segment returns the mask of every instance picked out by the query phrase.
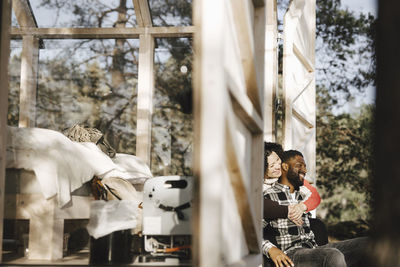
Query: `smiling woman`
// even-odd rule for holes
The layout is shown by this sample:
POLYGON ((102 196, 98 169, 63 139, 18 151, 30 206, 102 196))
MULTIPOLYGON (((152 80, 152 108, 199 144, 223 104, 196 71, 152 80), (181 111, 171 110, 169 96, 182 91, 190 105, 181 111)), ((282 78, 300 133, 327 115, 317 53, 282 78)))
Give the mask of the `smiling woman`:
POLYGON ((268 164, 268 170, 266 174, 267 177, 263 177, 269 179, 274 178, 279 178, 281 175, 281 160, 278 155, 274 152, 273 152, 268 156, 267 160, 268 164))

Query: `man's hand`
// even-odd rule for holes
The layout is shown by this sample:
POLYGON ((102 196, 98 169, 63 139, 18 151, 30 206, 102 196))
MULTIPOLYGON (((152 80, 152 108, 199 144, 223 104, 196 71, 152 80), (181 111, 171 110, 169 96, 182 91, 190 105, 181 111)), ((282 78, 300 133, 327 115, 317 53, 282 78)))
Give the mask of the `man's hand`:
POLYGON ((289 267, 294 266, 294 264, 290 258, 279 249, 275 247, 271 247, 273 248, 269 249, 268 253, 270 257, 274 263, 276 267, 289 267))
POLYGON ((302 218, 301 220, 303 213, 307 210, 307 206, 303 203, 299 203, 297 204, 288 206, 288 218, 292 221, 297 225, 301 226, 303 223, 302 218))

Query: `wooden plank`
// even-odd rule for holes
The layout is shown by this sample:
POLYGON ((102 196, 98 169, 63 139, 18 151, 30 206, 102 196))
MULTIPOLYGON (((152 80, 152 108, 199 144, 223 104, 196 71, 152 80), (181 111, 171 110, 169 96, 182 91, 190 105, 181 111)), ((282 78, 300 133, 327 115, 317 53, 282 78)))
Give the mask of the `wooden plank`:
POLYGON ((252 133, 263 133, 263 120, 256 111, 250 100, 247 95, 240 91, 232 84, 229 88, 229 92, 231 97, 233 108, 235 113, 252 133))
POLYGON ((152 21, 149 6, 148 0, 133 0, 134 8, 136 16, 136 19, 139 27, 151 27, 152 25, 152 21))
POLYGON ((277 9, 276 0, 266 0, 266 18, 265 41, 265 57, 264 100, 264 139, 270 142, 276 140, 275 109, 275 101, 277 97, 278 83, 278 45, 277 14, 277 9))
MULTIPOLYGON (((9 81, 8 72, 10 49, 9 33, 11 22, 11 0, 4 0, 0 2, 0 31, 1 29, 0 36, 0 240, 3 240, 3 229, 4 207, 5 170, 6 156, 6 152, 7 132, 6 128, 7 124, 8 102, 9 81)), ((2 246, 2 242, 0 242, 0 262, 2 262, 2 246)))
POLYGON ((293 52, 294 54, 299 60, 303 65, 308 72, 314 72, 314 68, 313 66, 314 64, 308 59, 307 58, 301 51, 297 46, 296 43, 293 43, 293 52))
POLYGON ((36 113, 36 105, 37 83, 38 68, 39 52, 39 40, 32 36, 23 36, 23 46, 21 58, 21 74, 20 93, 19 112, 19 116, 18 127, 35 127, 36 113))
POLYGON ((118 38, 137 39, 142 34, 150 34, 154 37, 191 37, 195 31, 195 26, 179 26, 175 27, 150 27, 128 28, 23 28, 11 28, 11 39, 18 39, 25 35, 32 35, 38 38, 47 39, 113 39, 118 38))
POLYGON ((400 166, 398 159, 400 129, 397 125, 400 117, 400 69, 396 66, 400 60, 399 48, 400 44, 400 36, 399 32, 400 24, 399 18, 400 0, 378 1, 378 19, 376 28, 377 36, 376 48, 377 62, 377 72, 376 107, 373 130, 368 128, 374 132, 374 151, 373 156, 374 168, 371 186, 373 191, 374 200, 371 230, 374 229, 370 242, 371 246, 367 257, 369 266, 400 266, 400 230, 396 218, 400 218, 400 210, 397 205, 400 201, 400 195, 398 191, 400 184, 399 174, 400 166))
MULTIPOLYGON (((312 72, 313 73, 308 73, 308 75, 306 76, 304 81, 300 88, 301 88, 300 92, 294 98, 292 101, 292 103, 296 102, 300 97, 308 88, 308 87, 314 80, 314 73, 312 72)), ((296 89, 298 88, 293 88, 296 89)))
POLYGON ((140 36, 139 55, 138 85, 137 114, 136 155, 143 160, 150 167, 151 151, 151 130, 153 107, 154 76, 153 74, 154 58, 154 38, 148 34, 144 34, 140 36))
POLYGON ((242 61, 242 65, 245 79, 246 83, 246 87, 247 93, 250 99, 258 113, 262 116, 261 97, 260 88, 262 88, 262 85, 258 84, 257 75, 258 75, 255 63, 254 41, 253 36, 254 32, 252 24, 252 21, 249 16, 250 12, 249 7, 246 1, 242 0, 239 0, 230 2, 232 6, 233 19, 236 31, 239 48, 242 61))
POLYGON ((22 200, 18 199, 18 202, 26 205, 26 209, 24 211, 29 218, 29 250, 28 259, 33 260, 56 260, 62 258, 63 249, 63 240, 64 220, 55 218, 55 210, 57 206, 55 198, 46 201, 41 193, 40 195, 19 195, 24 198, 22 200))
POLYGON ((194 200, 193 217, 194 222, 192 243, 193 249, 193 266, 223 266, 223 242, 221 236, 221 204, 222 181, 226 172, 224 164, 225 160, 223 145, 225 141, 224 130, 225 105, 228 97, 226 91, 224 69, 222 65, 223 59, 224 39, 223 35, 224 29, 224 12, 225 8, 224 1, 206 0, 195 0, 193 10, 194 20, 197 30, 194 39, 194 68, 193 73, 194 81, 193 85, 194 95, 194 153, 195 196, 194 200))
POLYGON ((244 169, 243 163, 238 160, 236 148, 237 143, 234 126, 235 124, 233 117, 233 110, 228 110, 227 115, 227 120, 225 123, 226 130, 225 147, 226 151, 228 172, 232 187, 235 197, 246 240, 247 246, 250 252, 255 254, 260 253, 260 241, 261 236, 259 235, 255 226, 254 206, 252 204, 250 196, 246 189, 245 182, 250 180, 244 169))
POLYGON ((30 219, 29 230, 29 241, 28 243, 29 249, 28 260, 58 260, 62 259, 63 253, 63 240, 64 224, 64 220, 60 219, 55 219, 51 217, 54 214, 50 212, 48 213, 42 214, 39 216, 34 216, 30 219))
MULTIPOLYGON (((264 99, 265 69, 265 57, 266 25, 266 15, 265 17, 266 10, 264 6, 254 8, 254 44, 255 46, 254 51, 255 65, 257 73, 257 83, 259 87, 259 91, 260 101, 264 99)), ((261 105, 261 116, 265 115, 264 114, 264 105, 261 105)))
POLYGON ((293 89, 297 87, 293 79, 292 74, 295 72, 294 67, 294 47, 293 49, 294 37, 295 31, 298 24, 298 20, 304 7, 305 1, 303 0, 295 0, 290 3, 288 10, 284 16, 283 49, 283 97, 284 101, 283 103, 284 107, 285 117, 283 125, 283 144, 282 144, 285 149, 289 148, 293 148, 293 140, 292 131, 293 133, 292 116, 293 116, 292 111, 294 95, 295 93, 293 89))
POLYGON ((12 0, 12 8, 17 19, 20 28, 26 28, 24 27, 32 28, 36 28, 38 27, 34 15, 30 6, 29 0, 12 0))
POLYGON ((251 179, 250 190, 250 202, 254 209, 254 226, 258 235, 258 240, 262 241, 262 230, 263 208, 263 194, 262 190, 263 186, 264 168, 264 137, 263 132, 259 134, 254 134, 252 138, 251 149, 251 166, 250 175, 251 179))
POLYGON ((293 116, 306 126, 308 129, 314 128, 314 124, 308 121, 305 115, 300 111, 299 111, 294 107, 292 107, 292 112, 293 116))
MULTIPOLYGON (((6 194, 4 204, 5 202, 5 210, 4 217, 7 219, 30 219, 32 215, 32 210, 37 210, 44 209, 41 207, 51 207, 52 203, 51 200, 46 200, 42 194, 6 194)), ((92 197, 81 196, 77 196, 71 195, 72 205, 61 209, 55 206, 54 219, 88 219, 90 216, 90 204, 93 199, 92 197)))

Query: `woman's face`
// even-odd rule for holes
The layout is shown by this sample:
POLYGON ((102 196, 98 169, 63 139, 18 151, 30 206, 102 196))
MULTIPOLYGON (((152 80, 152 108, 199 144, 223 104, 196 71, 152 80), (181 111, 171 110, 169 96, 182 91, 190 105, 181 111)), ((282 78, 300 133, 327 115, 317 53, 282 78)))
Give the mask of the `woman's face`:
POLYGON ((268 167, 265 179, 266 178, 279 178, 281 175, 281 160, 278 155, 274 152, 273 152, 267 157, 268 167))

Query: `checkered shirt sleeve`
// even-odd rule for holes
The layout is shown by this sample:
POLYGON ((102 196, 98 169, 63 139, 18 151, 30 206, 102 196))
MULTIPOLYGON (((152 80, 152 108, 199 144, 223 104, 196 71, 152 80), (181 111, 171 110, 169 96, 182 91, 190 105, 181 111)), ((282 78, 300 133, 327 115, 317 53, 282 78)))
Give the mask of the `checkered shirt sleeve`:
MULTIPOLYGON (((275 235, 276 243, 272 244, 269 240, 264 240, 262 246, 264 255, 268 256, 268 251, 273 245, 279 248, 283 251, 286 252, 292 249, 302 247, 308 247, 312 248, 317 246, 314 239, 314 235, 310 228, 309 217, 309 213, 303 214, 302 219, 305 223, 301 226, 298 226, 288 219, 283 219, 281 218, 265 221, 274 229, 274 233, 279 233, 275 235)), ((296 204, 302 201, 304 196, 301 192, 296 191, 295 195, 295 199, 292 198, 289 187, 278 183, 276 183, 272 186, 264 191, 264 196, 274 201, 277 201, 281 205, 285 205, 296 204)))
POLYGON ((263 254, 269 258, 269 253, 268 255, 269 250, 273 247, 276 247, 273 243, 268 240, 263 240, 262 245, 262 250, 263 254))

